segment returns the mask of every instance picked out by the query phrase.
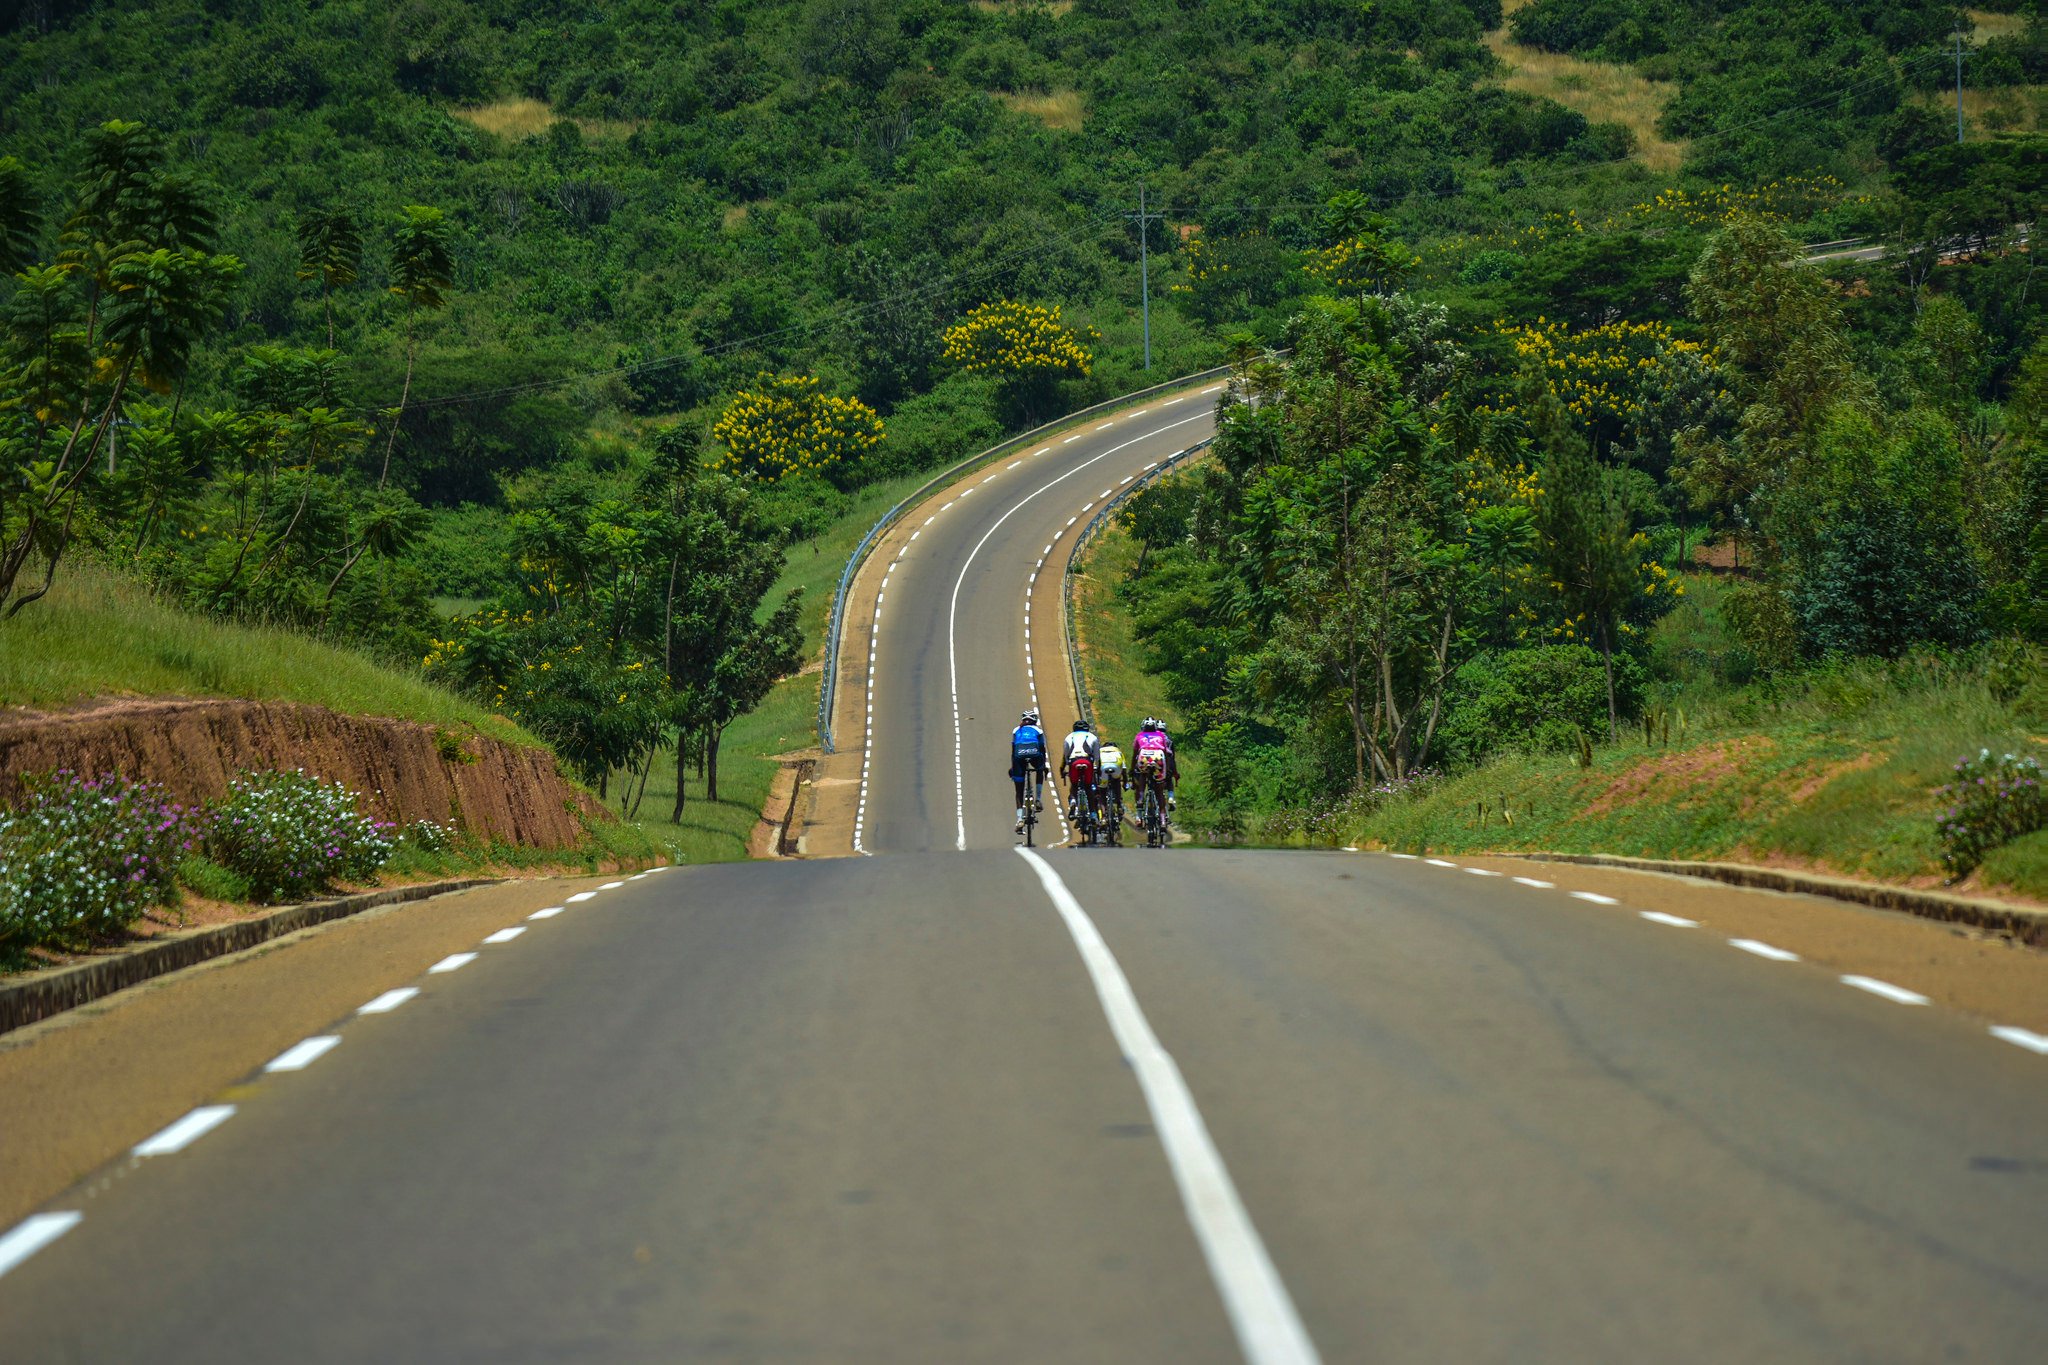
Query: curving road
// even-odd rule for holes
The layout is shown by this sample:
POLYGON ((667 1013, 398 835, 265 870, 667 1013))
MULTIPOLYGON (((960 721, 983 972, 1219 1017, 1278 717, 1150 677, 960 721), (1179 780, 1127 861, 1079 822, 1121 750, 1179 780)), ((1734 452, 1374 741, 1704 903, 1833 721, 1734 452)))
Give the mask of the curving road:
MULTIPOLYGON (((2044 956, 1961 941, 1945 929, 1808 901, 1586 869, 1338 853, 1013 851, 1003 740, 1032 686, 1055 728, 1071 718, 1056 592, 1065 539, 1106 490, 1208 431, 1200 394, 1094 423, 981 472, 906 519, 859 580, 838 719, 848 749, 827 772, 807 845, 876 856, 698 868, 640 878, 485 890, 403 912, 525 932, 464 935, 466 960, 358 952, 368 1013, 317 1014, 249 1057, 240 1074, 137 1130, 122 1153, 0 1237, 0 1335, 8 1361, 1413 1361, 2040 1360, 2048 1351, 2048 1054, 2044 956), (1982 961, 2019 1013, 1915 1002, 1913 972, 1982 961)), ((208 974, 208 1028, 236 1033, 237 979, 341 953, 319 941, 208 974)), ((40 1120, 0 1089, 0 1159, 40 1120)), ((115 1041, 133 1004, 75 1024, 76 1045, 115 1041)), ((56 1034, 0 1054, 0 1069, 53 1045, 56 1034)))

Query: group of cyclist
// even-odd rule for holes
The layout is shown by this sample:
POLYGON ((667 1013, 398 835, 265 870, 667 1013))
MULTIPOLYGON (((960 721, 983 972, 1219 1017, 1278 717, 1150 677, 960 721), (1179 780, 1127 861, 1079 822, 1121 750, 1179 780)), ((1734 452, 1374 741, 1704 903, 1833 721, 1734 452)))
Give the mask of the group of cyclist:
MULTIPOLYGON (((1084 811, 1092 814, 1098 828, 1123 811, 1126 792, 1139 808, 1148 794, 1158 803, 1162 824, 1174 809, 1178 772, 1172 740, 1157 717, 1147 716, 1135 734, 1128 762, 1121 748, 1101 741, 1089 719, 1078 719, 1062 744, 1058 775, 1067 784, 1069 814, 1078 823, 1084 811)), ((1035 773, 1041 786, 1048 780, 1050 746, 1036 709, 1024 710, 1011 739, 1011 772, 1017 809, 1017 834, 1025 833, 1027 776, 1035 773)))

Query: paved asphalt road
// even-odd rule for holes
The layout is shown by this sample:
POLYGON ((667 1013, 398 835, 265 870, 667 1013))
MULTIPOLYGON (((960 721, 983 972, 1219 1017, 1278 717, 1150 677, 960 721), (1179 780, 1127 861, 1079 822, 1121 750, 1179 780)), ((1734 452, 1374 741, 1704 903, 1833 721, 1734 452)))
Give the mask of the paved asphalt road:
MULTIPOLYGON (((1054 849, 1031 861, 1011 848, 1001 742, 1019 705, 1024 587, 1038 555, 1080 505, 1206 425, 1162 429, 1185 405, 1144 413, 991 475, 921 532, 884 592, 866 858, 694 868, 626 881, 537 922, 384 1011, 341 1021, 330 1052, 222 1096, 234 1114, 173 1152, 126 1160, 46 1207, 84 1217, 29 1256, 1 1240, 0 1356, 11 1361, 1731 1361, 2039 1361, 2048 1357, 2048 1062, 1953 1014, 1853 991, 1808 965, 1775 963, 1552 890, 1369 854, 1054 849), (959 696, 964 779, 954 781, 952 705, 959 696)), ((1063 663, 1035 648, 1039 698, 1063 724, 1063 663)))

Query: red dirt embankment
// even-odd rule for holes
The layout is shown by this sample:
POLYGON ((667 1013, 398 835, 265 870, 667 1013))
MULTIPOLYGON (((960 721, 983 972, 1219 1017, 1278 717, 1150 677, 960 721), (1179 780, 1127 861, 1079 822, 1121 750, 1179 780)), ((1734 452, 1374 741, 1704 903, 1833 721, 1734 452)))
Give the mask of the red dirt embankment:
POLYGON ((61 713, 18 711, 0 714, 0 806, 18 799, 23 775, 61 769, 90 774, 110 772, 160 783, 178 800, 194 801, 219 797, 240 770, 299 768, 359 793, 368 813, 397 822, 425 819, 455 824, 475 836, 540 848, 571 847, 584 841, 577 810, 594 819, 611 818, 600 804, 561 777, 550 754, 473 733, 459 734, 417 722, 342 714, 314 705, 225 700, 120 700, 61 713))

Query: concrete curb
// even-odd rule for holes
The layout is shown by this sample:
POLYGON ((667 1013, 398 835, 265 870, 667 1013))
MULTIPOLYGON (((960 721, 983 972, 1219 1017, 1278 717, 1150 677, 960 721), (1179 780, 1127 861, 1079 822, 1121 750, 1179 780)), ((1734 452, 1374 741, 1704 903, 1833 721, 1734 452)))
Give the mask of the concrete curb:
POLYGON ((1999 933, 2031 947, 2048 948, 2048 912, 2006 902, 1742 864, 1641 858, 1614 855, 1537 852, 1498 852, 1485 855, 1619 868, 1707 879, 1743 887, 1822 896, 1999 933))
POLYGON ((90 1002, 137 984, 218 957, 252 948, 290 933, 379 907, 497 883, 505 878, 467 878, 395 887, 286 907, 257 918, 182 932, 105 957, 0 980, 0 1035, 90 1002))

